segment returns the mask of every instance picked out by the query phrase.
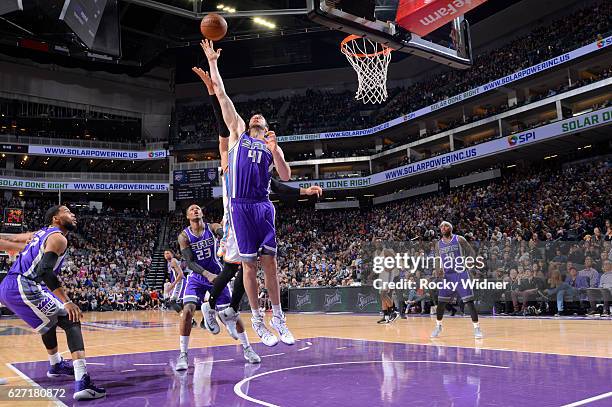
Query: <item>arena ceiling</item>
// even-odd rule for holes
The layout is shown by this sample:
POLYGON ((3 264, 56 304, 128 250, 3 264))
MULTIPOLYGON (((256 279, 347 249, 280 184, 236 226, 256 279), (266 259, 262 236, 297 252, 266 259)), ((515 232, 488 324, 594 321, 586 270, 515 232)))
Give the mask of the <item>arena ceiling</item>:
MULTIPOLYGON (((344 34, 331 31, 312 22, 306 16, 306 0, 119 0, 122 58, 118 61, 105 62, 81 56, 75 57, 79 45, 67 27, 56 19, 64 0, 24 0, 24 10, 11 13, 0 17, 0 53, 33 59, 38 62, 135 75, 142 75, 157 66, 174 69, 184 61, 189 66, 198 62, 200 33, 199 22, 203 15, 215 11, 225 16, 229 24, 229 34, 221 43, 227 54, 241 55, 232 64, 231 77, 253 75, 252 68, 257 68, 257 72, 266 74, 304 70, 346 67, 346 62, 338 51, 338 45, 344 34), (18 38, 28 38, 61 44, 76 52, 71 56, 53 54, 21 49, 13 45, 18 38), (253 22, 254 17, 262 17, 277 25, 273 30, 253 22), (218 9, 221 5, 236 11, 229 12, 218 9)), ((491 1, 469 13, 467 17, 473 25, 521 0, 496 0, 491 1)), ((379 18, 392 18, 395 12, 397 0, 378 0, 379 18)), ((193 81, 188 75, 183 79, 179 73, 176 82, 193 81)), ((404 55, 398 55, 396 59, 402 59, 404 55)))

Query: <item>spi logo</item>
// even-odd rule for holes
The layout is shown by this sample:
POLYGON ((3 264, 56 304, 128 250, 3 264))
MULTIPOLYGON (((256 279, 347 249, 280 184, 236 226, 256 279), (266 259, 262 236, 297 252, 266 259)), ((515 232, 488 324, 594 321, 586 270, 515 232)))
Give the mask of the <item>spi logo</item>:
POLYGON ((148 153, 148 157, 151 158, 165 158, 166 156, 166 151, 152 151, 148 153))
POLYGON ((526 132, 528 133, 524 133, 510 136, 507 139, 509 146, 514 146, 528 142, 532 140, 535 140, 535 132, 526 132))
POLYGON ((597 47, 601 49, 602 48, 612 45, 612 37, 608 37, 608 38, 598 40, 597 43, 597 47))

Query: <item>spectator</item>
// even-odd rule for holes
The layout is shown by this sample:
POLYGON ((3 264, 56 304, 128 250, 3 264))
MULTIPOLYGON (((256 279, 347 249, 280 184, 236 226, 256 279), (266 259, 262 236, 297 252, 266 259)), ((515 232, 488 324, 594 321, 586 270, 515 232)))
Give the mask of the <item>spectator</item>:
POLYGON ((610 316, 610 300, 612 297, 612 262, 606 260, 604 263, 603 273, 596 288, 588 288, 587 293, 591 308, 590 315, 596 314, 596 305, 599 298, 603 298, 603 311, 602 316, 610 316))
POLYGON ((590 289, 591 288, 597 288, 599 283, 599 272, 592 267, 593 261, 591 257, 586 257, 584 262, 585 268, 580 271, 579 275, 588 279, 590 289))
POLYGON ((536 298, 538 295, 538 291, 544 288, 545 283, 535 276, 533 270, 526 270, 526 277, 521 279, 520 281, 518 290, 511 293, 512 300, 515 314, 518 314, 522 311, 523 316, 527 314, 527 305, 530 299, 536 298), (523 301, 519 306, 519 299, 523 301))

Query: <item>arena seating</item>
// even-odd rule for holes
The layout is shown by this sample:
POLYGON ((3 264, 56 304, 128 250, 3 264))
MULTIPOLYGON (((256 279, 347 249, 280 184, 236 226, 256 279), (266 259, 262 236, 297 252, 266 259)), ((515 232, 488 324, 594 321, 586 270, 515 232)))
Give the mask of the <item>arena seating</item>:
MULTIPOLYGON (((448 71, 442 74, 435 74, 407 88, 391 88, 389 100, 372 112, 361 114, 360 109, 365 109, 359 104, 354 102, 352 91, 337 93, 313 89, 290 98, 252 100, 236 104, 238 112, 245 115, 260 112, 279 122, 275 126, 278 134, 301 134, 313 132, 350 130, 370 127, 448 98, 503 76, 551 58, 595 40, 600 35, 604 35, 610 26, 609 20, 612 13, 612 3, 601 1, 598 6, 579 10, 572 15, 535 29, 530 33, 495 49, 476 56, 474 66, 466 71, 448 71), (284 105, 288 107, 280 118, 279 113, 284 105)), ((178 104, 177 108, 179 128, 195 128, 195 131, 180 132, 170 143, 176 146, 196 143, 215 134, 211 105, 207 103, 199 106, 178 104)), ((595 76, 578 81, 571 86, 564 85, 533 95, 522 103, 528 103, 611 76, 612 66, 595 76)), ((466 121, 443 124, 446 130, 508 110, 508 105, 490 106, 484 114, 469 116, 466 121)), ((439 127, 434 133, 443 130, 439 127)))

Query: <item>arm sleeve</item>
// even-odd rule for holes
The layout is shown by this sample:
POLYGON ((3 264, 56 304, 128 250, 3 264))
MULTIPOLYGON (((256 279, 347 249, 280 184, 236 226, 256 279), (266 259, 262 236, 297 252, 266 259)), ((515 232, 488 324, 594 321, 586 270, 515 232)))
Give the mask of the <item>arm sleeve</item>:
POLYGON ((185 260, 189 269, 199 274, 203 274, 206 270, 201 266, 195 262, 191 248, 188 247, 181 250, 181 254, 185 260))
POLYGON ((223 227, 221 227, 217 228, 214 232, 214 233, 218 238, 222 238, 224 233, 223 231, 223 227))
POLYGON ((229 130, 223 118, 220 104, 218 99, 216 95, 210 95, 211 102, 216 120, 219 134, 220 137, 225 138, 229 138, 230 134, 229 130))
POLYGON ((46 252, 43 256, 40 262, 37 267, 38 276, 35 280, 39 283, 44 282, 51 292, 62 286, 57 276, 53 270, 59 256, 53 252, 46 252))
POLYGON ((273 178, 272 177, 271 184, 271 191, 279 195, 282 200, 295 199, 300 196, 300 188, 296 188, 288 186, 284 184, 273 178))

